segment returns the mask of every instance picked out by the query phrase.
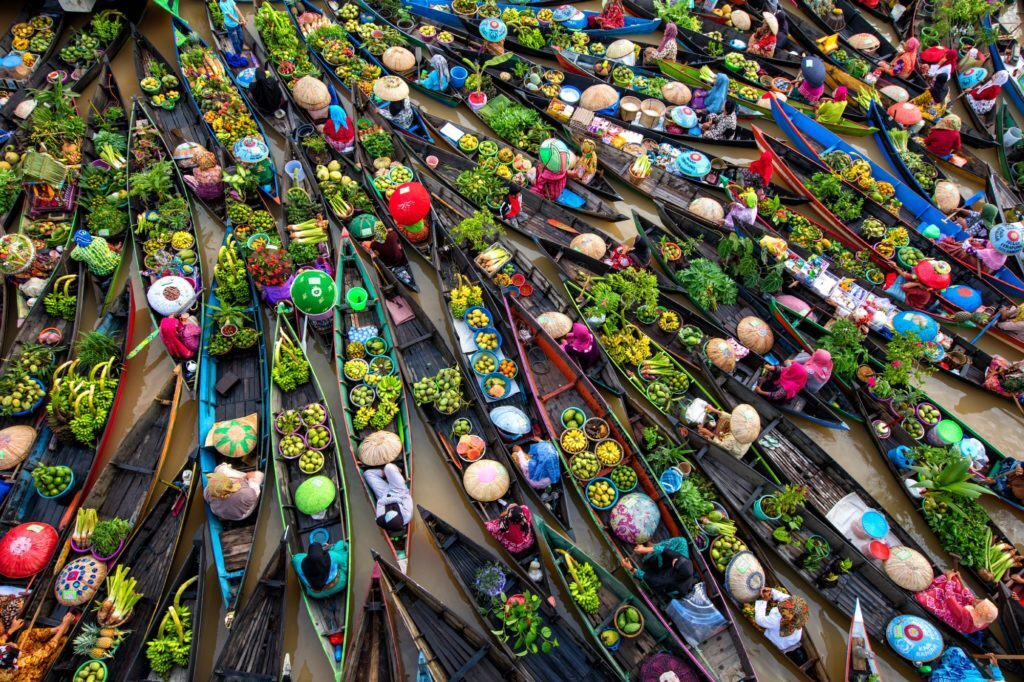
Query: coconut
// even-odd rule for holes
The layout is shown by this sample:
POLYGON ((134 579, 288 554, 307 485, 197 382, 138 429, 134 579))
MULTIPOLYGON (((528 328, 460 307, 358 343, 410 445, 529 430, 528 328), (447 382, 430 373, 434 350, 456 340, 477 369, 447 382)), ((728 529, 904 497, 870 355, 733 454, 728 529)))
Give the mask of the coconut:
POLYGON ((580 95, 579 105, 583 108, 592 111, 599 111, 607 108, 617 103, 619 98, 617 91, 611 86, 603 83, 590 86, 580 95))
POLYGON ((684 84, 674 81, 668 83, 663 86, 661 91, 663 99, 672 104, 677 105, 686 105, 692 100, 692 94, 690 89, 684 84))
POLYGON ((938 208, 947 214, 952 212, 959 206, 961 199, 960 191, 955 183, 943 180, 936 183, 934 191, 934 200, 938 208))
POLYGON ((689 211, 699 216, 712 223, 719 224, 724 220, 725 213, 722 205, 717 201, 709 197, 699 197, 691 202, 688 208, 689 211))
POLYGON ((382 57, 382 61, 389 70, 396 73, 405 73, 413 70, 416 65, 416 58, 410 51, 403 47, 399 46, 392 46, 385 51, 382 57))
POLYGON ((295 102, 305 109, 310 110, 322 109, 330 104, 331 98, 327 86, 321 81, 310 76, 304 76, 297 81, 293 89, 293 95, 295 102))

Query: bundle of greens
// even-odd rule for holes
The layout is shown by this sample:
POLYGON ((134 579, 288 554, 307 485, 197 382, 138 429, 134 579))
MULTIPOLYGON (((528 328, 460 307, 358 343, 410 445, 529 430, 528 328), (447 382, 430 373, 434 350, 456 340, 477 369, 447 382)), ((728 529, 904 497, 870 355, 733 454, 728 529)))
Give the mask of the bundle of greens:
POLYGON ((841 318, 834 321, 829 329, 829 333, 822 339, 820 346, 831 354, 833 365, 833 371, 840 377, 846 380, 851 380, 859 367, 867 361, 869 356, 864 346, 865 335, 855 323, 845 318, 841 318))
POLYGON ((677 272, 675 276, 678 283, 684 287, 695 304, 704 309, 715 310, 722 304, 731 305, 736 302, 738 294, 738 288, 735 282, 715 263, 709 260, 701 258, 692 261, 688 267, 677 272))
POLYGON ((473 215, 460 221, 458 225, 451 230, 450 234, 455 244, 461 247, 467 247, 474 252, 479 252, 484 250, 503 234, 504 230, 502 226, 495 222, 490 212, 485 209, 476 211, 473 215))
POLYGON ((288 336, 282 335, 277 342, 274 352, 272 375, 274 381, 282 391, 289 392, 308 382, 311 375, 310 365, 301 348, 294 343, 288 336))
POLYGON ((540 113, 536 110, 505 99, 496 99, 492 102, 493 108, 480 111, 488 126, 500 137, 513 146, 535 154, 541 143, 554 135, 554 128, 542 120, 540 113))

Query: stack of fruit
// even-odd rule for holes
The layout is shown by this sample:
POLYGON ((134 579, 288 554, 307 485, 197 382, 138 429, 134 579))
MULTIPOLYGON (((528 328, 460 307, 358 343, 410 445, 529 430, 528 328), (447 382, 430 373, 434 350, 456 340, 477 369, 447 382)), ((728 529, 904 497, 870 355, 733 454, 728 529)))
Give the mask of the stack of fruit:
POLYGON ((625 637, 630 638, 638 636, 642 630, 644 621, 642 614, 635 607, 626 605, 620 608, 615 617, 615 628, 625 637))
POLYGON ((66 466, 57 466, 39 465, 31 472, 37 492, 44 497, 52 498, 63 494, 70 486, 72 482, 72 470, 66 466))

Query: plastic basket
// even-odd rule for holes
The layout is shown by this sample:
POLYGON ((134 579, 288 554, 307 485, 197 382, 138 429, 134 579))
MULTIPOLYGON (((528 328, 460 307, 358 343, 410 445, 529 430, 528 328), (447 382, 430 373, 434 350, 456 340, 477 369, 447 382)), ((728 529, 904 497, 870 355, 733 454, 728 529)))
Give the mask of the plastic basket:
POLYGON ((507 397, 511 390, 514 383, 512 379, 499 372, 493 372, 486 375, 481 378, 481 387, 488 399, 495 400, 499 400, 507 397), (504 383, 504 390, 501 396, 494 396, 490 394, 484 385, 487 380, 493 378, 501 379, 504 383))
POLYGON ((589 504, 597 510, 604 511, 611 509, 615 505, 619 498, 619 492, 618 488, 610 478, 604 477, 599 477, 590 480, 586 486, 587 500, 589 504), (611 487, 615 494, 611 502, 604 506, 599 505, 592 501, 589 496, 589 491, 593 486, 602 481, 608 483, 611 487))
POLYGON ((492 327, 484 327, 477 330, 474 334, 473 339, 475 347, 479 350, 496 350, 494 349, 481 348, 478 341, 479 335, 486 333, 494 334, 497 340, 497 346, 501 347, 503 339, 499 331, 492 327))

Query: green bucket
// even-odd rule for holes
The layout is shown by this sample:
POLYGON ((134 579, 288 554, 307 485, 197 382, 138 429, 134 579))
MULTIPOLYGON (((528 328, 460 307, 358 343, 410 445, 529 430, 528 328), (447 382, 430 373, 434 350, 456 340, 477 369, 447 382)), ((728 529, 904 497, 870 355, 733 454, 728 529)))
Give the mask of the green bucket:
POLYGON ((947 419, 943 419, 928 431, 926 435, 926 440, 931 444, 937 446, 951 446, 961 441, 964 436, 961 426, 954 421, 947 419))
POLYGON ((368 298, 368 293, 363 287, 351 287, 346 292, 346 301, 353 310, 358 312, 364 310, 366 306, 368 298))

